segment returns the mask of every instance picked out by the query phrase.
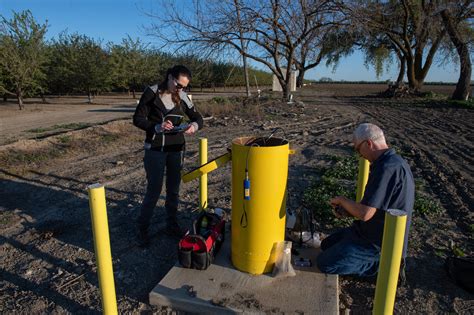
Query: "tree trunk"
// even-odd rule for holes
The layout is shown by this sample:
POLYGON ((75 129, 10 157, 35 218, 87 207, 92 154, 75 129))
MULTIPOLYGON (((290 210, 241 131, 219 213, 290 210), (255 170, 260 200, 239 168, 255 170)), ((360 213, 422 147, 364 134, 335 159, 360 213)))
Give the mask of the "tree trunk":
POLYGON ((248 72, 247 59, 245 55, 242 56, 243 62, 244 74, 246 89, 246 93, 247 97, 250 97, 251 95, 250 88, 249 77, 248 72))
POLYGON ((400 55, 399 58, 400 64, 400 68, 398 76, 396 82, 396 86, 398 87, 403 83, 403 79, 405 74, 406 68, 406 59, 405 57, 400 55))
POLYGON ((305 70, 299 69, 299 71, 296 82, 296 86, 299 88, 302 88, 304 83, 304 80, 305 70))
POLYGON ((18 90, 17 88, 17 92, 16 94, 19 107, 19 111, 20 110, 24 109, 23 96, 23 94, 21 88, 19 88, 18 90))
POLYGON ((245 42, 243 38, 243 34, 241 25, 240 16, 240 4, 238 0, 234 0, 234 5, 236 10, 237 20, 239 31, 241 47, 242 51, 243 51, 242 56, 244 72, 244 76, 246 89, 246 93, 247 97, 251 96, 250 90, 250 86, 248 73, 247 58, 245 54, 247 46, 246 48, 245 42))
POLYGON ((457 30, 449 13, 447 10, 443 10, 441 14, 443 21, 451 40, 456 48, 459 56, 460 62, 460 75, 456 87, 451 99, 460 100, 467 100, 469 96, 470 92, 471 75, 472 71, 472 66, 470 58, 469 51, 467 44, 463 42, 458 30, 457 30))
POLYGON ((407 73, 407 77, 409 86, 409 88, 415 91, 419 91, 420 90, 423 83, 423 81, 420 82, 417 78, 415 68, 414 61, 412 57, 411 56, 406 58, 407 73))
POLYGON ((91 104, 93 103, 93 97, 91 91, 88 91, 88 103, 91 104))
POLYGON ((288 99, 290 92, 290 84, 289 79, 287 83, 284 79, 285 78, 280 79, 279 77, 279 81, 282 89, 282 97, 283 101, 288 101, 288 99))

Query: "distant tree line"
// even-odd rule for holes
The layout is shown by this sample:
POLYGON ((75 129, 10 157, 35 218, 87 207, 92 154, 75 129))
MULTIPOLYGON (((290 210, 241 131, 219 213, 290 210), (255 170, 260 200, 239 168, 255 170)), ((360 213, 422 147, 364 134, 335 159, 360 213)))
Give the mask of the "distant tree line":
MULTIPOLYGON (((106 91, 130 91, 135 99, 135 91, 141 91, 148 85, 155 84, 162 80, 168 68, 176 64, 183 64, 189 67, 193 73, 191 88, 221 86, 243 86, 244 76, 241 66, 228 62, 213 61, 190 54, 175 56, 157 50, 144 43, 139 39, 134 39, 127 35, 120 44, 106 43, 77 33, 71 34, 64 32, 50 41, 46 41, 47 22, 42 25, 36 22, 30 11, 13 13, 12 19, 1 18, 0 25, 0 92, 5 100, 9 96, 17 98, 20 110, 23 106, 24 97, 41 96, 53 94, 84 93, 88 95, 88 100, 92 104, 94 94, 106 91)), ((255 69, 250 69, 251 77, 257 85, 271 85, 271 74, 255 69)))

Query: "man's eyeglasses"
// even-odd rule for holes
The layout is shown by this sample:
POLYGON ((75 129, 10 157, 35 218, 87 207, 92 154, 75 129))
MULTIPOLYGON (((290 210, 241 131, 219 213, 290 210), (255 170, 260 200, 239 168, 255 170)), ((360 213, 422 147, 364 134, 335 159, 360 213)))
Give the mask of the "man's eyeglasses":
POLYGON ((360 150, 362 146, 364 143, 365 142, 367 142, 367 140, 365 140, 361 142, 355 147, 355 151, 360 155, 361 155, 360 150))

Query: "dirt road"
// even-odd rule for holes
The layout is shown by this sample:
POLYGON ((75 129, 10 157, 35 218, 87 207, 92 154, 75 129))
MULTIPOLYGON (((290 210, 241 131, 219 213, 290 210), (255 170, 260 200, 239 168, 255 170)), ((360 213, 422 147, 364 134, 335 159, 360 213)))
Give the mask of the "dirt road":
MULTIPOLYGON (((149 310, 164 313, 170 310, 151 307, 147 304, 147 294, 176 262, 176 239, 165 234, 163 200, 159 201, 154 218, 152 245, 144 250, 136 247, 134 240, 136 219, 146 184, 142 162, 142 133, 126 119, 37 140, 19 141, 0 147, 0 229, 0 312, 34 313, 38 312, 57 313, 97 313, 101 310, 86 189, 87 185, 98 182, 106 184, 112 251, 119 311, 127 313, 149 310)), ((385 87, 379 86, 363 91, 359 87, 320 86, 302 90, 295 97, 298 102, 291 105, 270 99, 262 101, 260 119, 248 117, 242 112, 230 117, 220 117, 207 121, 206 128, 198 134, 209 140, 209 158, 223 154, 233 138, 249 135, 267 135, 272 127, 283 127, 292 147, 299 153, 291 156, 288 183, 290 207, 299 207, 302 192, 309 186, 316 168, 328 165, 327 155, 349 156, 353 154, 350 146, 351 132, 358 123, 368 121, 378 123, 386 132, 389 142, 401 150, 409 162, 417 179, 424 182, 426 193, 443 206, 443 212, 436 216, 418 216, 414 218, 410 241, 407 283, 398 289, 396 313, 470 313, 474 307, 473 297, 449 281, 443 268, 443 256, 454 243, 467 254, 472 254, 472 211, 473 163, 472 159, 474 110, 430 105, 415 105, 412 100, 391 102, 373 97, 373 93, 385 87)), ((369 312, 372 306, 375 280, 360 280, 341 277, 341 308, 357 312, 369 312)), ((230 211, 230 165, 209 174, 209 205, 230 211)), ((197 182, 182 185, 179 220, 183 226, 189 226, 197 208, 197 182)), ((114 104, 95 108, 126 108, 123 112, 93 112, 116 118, 130 118, 132 109, 123 99, 114 104)), ((197 164, 197 137, 189 138, 185 168, 190 169, 197 164)), ((15 132, 11 129, 12 140, 24 136, 24 129, 15 132)), ((60 119, 49 124, 64 124, 70 121, 60 119)))

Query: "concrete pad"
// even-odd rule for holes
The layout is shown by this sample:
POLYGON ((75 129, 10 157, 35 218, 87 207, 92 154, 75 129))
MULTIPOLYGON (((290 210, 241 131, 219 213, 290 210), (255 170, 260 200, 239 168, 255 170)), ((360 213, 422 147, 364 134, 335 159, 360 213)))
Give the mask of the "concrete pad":
MULTIPOLYGON (((223 314, 246 313, 294 313, 317 314, 339 314, 338 279, 337 275, 328 275, 320 273, 317 267, 295 267, 296 277, 273 278, 270 274, 255 276, 237 270, 231 265, 230 250, 230 237, 227 237, 214 263, 206 270, 202 271, 183 268, 177 263, 150 293, 149 297, 151 305, 166 305, 178 310, 194 313, 214 313, 223 314)), ((309 258, 314 263, 319 250, 309 249, 299 249, 300 257, 309 258)))

